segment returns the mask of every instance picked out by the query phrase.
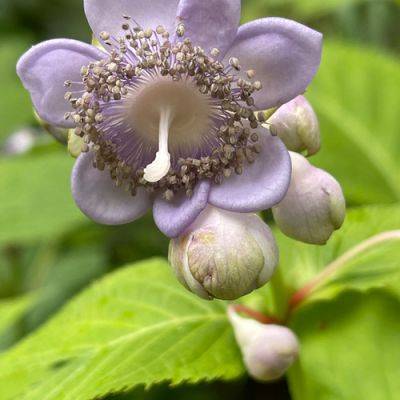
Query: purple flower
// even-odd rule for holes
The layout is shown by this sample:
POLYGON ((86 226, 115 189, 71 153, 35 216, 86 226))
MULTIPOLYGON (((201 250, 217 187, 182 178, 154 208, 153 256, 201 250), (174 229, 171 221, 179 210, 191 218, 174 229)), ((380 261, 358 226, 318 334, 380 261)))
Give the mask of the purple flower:
POLYGON ((273 207, 282 200, 288 189, 291 173, 290 157, 283 143, 263 126, 263 115, 255 112, 281 105, 303 93, 318 69, 321 53, 321 34, 296 22, 279 18, 260 19, 239 27, 241 5, 239 0, 84 0, 85 10, 90 26, 105 50, 75 40, 61 39, 51 40, 33 47, 19 61, 17 71, 25 87, 30 91, 35 108, 42 119, 55 126, 73 128, 86 144, 76 163, 72 175, 72 190, 76 203, 84 213, 97 222, 114 225, 128 223, 140 217, 152 206, 155 221, 162 232, 171 237, 178 237, 209 204, 233 212, 255 212, 273 207))

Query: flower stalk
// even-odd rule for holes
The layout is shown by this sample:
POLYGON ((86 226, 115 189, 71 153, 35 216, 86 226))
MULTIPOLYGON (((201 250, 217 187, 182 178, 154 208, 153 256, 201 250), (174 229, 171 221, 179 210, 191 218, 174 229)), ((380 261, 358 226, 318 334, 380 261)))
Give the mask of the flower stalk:
POLYGON ((232 306, 233 310, 237 313, 242 313, 255 320, 263 324, 280 324, 283 322, 278 319, 272 316, 268 316, 261 312, 255 310, 242 304, 236 304, 232 306))

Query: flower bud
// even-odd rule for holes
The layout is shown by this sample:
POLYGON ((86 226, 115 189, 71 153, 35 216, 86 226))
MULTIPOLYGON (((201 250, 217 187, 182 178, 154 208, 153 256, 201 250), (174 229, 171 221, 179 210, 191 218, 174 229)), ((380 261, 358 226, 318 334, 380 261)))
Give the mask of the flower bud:
POLYGON ((245 366, 250 376, 260 381, 273 381, 283 376, 288 369, 298 357, 299 349, 298 339, 292 331, 286 327, 278 325, 264 324, 254 320, 240 317, 231 306, 228 311, 229 319, 233 327, 236 340, 241 350, 245 366))
POLYGON ((229 212, 209 206, 188 229, 183 236, 172 240, 170 244, 169 259, 180 282, 188 289, 202 298, 209 299, 215 298, 229 300, 237 299, 264 285, 271 277, 278 262, 278 251, 276 243, 268 226, 255 214, 244 214, 229 212))
POLYGON ((339 229, 342 225, 344 221, 346 208, 344 196, 340 185, 331 175, 326 172, 311 165, 306 158, 296 153, 290 153, 292 161, 292 180, 288 191, 283 201, 273 208, 273 214, 277 224, 284 234, 294 239, 311 244, 325 244, 335 230, 339 229))
POLYGON ((82 151, 85 145, 83 138, 80 137, 75 134, 74 130, 69 130, 68 135, 68 150, 70 154, 73 158, 78 158, 82 151))
POLYGON ((320 138, 320 131, 317 117, 310 103, 302 96, 298 96, 293 100, 279 108, 268 121, 271 126, 271 131, 279 136, 289 150, 300 153, 306 151, 308 156, 315 154, 319 151, 321 143, 320 138))

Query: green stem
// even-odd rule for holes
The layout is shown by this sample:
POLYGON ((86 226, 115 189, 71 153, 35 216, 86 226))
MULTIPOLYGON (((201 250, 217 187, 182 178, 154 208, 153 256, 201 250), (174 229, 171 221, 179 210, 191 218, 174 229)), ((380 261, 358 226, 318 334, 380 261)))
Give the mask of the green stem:
POLYGON ((279 266, 277 270, 274 274, 269 284, 272 297, 273 301, 273 313, 280 319, 284 319, 287 312, 288 306, 288 298, 287 294, 288 292, 279 266))
POLYGON ((20 291, 21 283, 21 248, 17 245, 9 245, 5 246, 3 250, 7 261, 10 274, 10 278, 8 282, 5 297, 18 295, 20 291))
POLYGON ((50 241, 45 243, 41 243, 38 249, 34 259, 31 264, 31 268, 33 272, 32 276, 29 282, 28 291, 35 291, 42 287, 50 271, 54 266, 57 256, 57 252, 58 248, 53 241, 50 241))

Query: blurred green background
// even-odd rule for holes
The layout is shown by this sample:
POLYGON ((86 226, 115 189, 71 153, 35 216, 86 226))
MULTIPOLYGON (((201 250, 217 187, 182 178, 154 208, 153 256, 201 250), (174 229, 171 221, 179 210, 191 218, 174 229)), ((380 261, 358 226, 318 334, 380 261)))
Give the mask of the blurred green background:
MULTIPOLYGON (((81 0, 0 0, 0 287, 0 350, 4 350, 44 322, 75 294, 101 276, 128 263, 157 255, 166 256, 168 241, 155 228, 150 215, 134 224, 122 227, 102 227, 87 220, 76 208, 70 195, 69 174, 74 161, 66 152, 65 146, 47 134, 34 118, 29 97, 15 75, 15 65, 18 58, 30 45, 49 38, 66 37, 90 41, 90 32, 85 20, 81 0), (17 322, 9 328, 11 320, 17 322), (35 293, 34 300, 29 293, 35 293)), ((312 161, 332 173, 343 185, 349 206, 398 202, 400 198, 400 137, 398 123, 400 104, 400 11, 399 2, 387 0, 243 0, 243 21, 268 16, 282 16, 302 22, 324 33, 325 45, 321 70, 307 94, 320 118, 324 149, 312 161)), ((285 382, 262 386, 248 379, 234 384, 221 383, 168 389, 162 385, 146 393, 141 390, 110 399, 197 399, 257 399, 261 398, 290 399, 285 382)))

